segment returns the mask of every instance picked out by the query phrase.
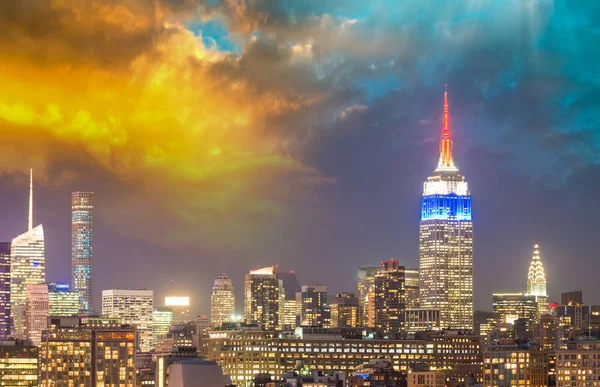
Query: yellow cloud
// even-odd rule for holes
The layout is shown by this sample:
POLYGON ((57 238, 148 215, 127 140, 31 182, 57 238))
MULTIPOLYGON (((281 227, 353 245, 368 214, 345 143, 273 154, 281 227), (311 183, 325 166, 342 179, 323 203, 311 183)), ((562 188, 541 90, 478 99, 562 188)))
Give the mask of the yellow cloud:
MULTIPOLYGON (((49 148, 59 144, 80 150, 95 164, 121 179, 135 183, 136 192, 121 193, 128 196, 111 201, 110 218, 129 235, 142 238, 171 240, 177 246, 182 236, 193 237, 189 232, 205 241, 220 243, 233 240, 229 232, 238 235, 238 243, 252 242, 243 230, 252 229, 258 220, 290 214, 290 203, 312 201, 312 186, 326 182, 317 171, 278 151, 278 137, 264 135, 270 118, 298 110, 327 98, 324 94, 296 95, 288 90, 259 90, 246 76, 235 73, 238 58, 205 49, 201 40, 174 20, 167 22, 164 10, 158 6, 104 4, 99 1, 85 7, 78 2, 55 0, 44 4, 45 16, 58 18, 46 22, 53 28, 47 35, 27 34, 12 42, 0 40, 0 52, 18 52, 20 43, 28 43, 18 56, 0 56, 0 127, 6 140, 0 147, 0 154, 26 138, 29 163, 6 157, 0 168, 26 171, 35 158, 37 164, 52 165, 55 157, 49 148), (148 208, 151 214, 172 227, 167 231, 161 228, 148 229, 148 208), (90 39, 85 46, 82 38, 90 39)), ((73 171, 63 172, 64 182, 73 180, 73 171)), ((15 30, 27 30, 28 25, 16 25, 15 30)))

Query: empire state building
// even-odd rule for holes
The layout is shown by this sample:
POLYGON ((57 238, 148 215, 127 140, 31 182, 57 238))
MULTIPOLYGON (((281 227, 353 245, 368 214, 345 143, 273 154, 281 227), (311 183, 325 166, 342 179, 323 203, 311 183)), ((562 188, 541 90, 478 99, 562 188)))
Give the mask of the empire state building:
POLYGON ((473 245, 472 200, 467 183, 454 163, 452 154, 453 146, 449 122, 448 96, 447 89, 444 93, 444 102, 443 121, 440 144, 440 156, 437 168, 424 184, 424 189, 421 201, 420 232, 419 231, 420 263, 419 280, 420 286, 420 308, 439 310, 441 327, 452 329, 473 329, 473 245))

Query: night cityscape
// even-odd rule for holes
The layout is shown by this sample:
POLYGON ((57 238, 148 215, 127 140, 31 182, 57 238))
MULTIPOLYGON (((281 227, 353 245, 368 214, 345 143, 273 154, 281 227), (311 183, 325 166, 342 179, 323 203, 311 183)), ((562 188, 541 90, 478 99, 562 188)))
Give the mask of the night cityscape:
POLYGON ((589 1, 527 0, 375 0, 367 2, 352 0, 136 0, 85 2, 68 0, 0 1, 0 212, 0 386, 89 387, 600 387, 600 284, 598 280, 600 160, 600 3, 589 1))

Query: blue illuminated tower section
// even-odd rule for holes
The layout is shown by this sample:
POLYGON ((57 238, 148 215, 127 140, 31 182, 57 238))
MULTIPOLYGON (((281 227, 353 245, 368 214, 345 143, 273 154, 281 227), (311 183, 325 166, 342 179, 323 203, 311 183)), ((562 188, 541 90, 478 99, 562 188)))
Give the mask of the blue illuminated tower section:
POLYGON ((93 258, 94 220, 94 192, 72 192, 72 285, 73 291, 79 292, 80 298, 80 309, 84 312, 90 312, 92 309, 92 268, 93 258))
POLYGON ((419 273, 420 295, 420 308, 440 310, 441 327, 453 329, 473 329, 473 246, 472 201, 467 183, 454 163, 452 155, 453 144, 449 125, 448 94, 445 90, 444 99, 443 125, 440 143, 440 156, 437 168, 424 184, 424 189, 421 201, 420 234, 420 269, 419 273))

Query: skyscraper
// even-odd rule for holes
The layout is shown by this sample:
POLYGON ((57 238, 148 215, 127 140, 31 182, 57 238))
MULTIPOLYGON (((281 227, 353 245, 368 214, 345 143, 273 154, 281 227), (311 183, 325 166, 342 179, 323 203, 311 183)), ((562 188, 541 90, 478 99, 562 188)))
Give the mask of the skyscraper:
POLYGON ((94 217, 94 192, 72 192, 72 278, 73 290, 80 293, 80 305, 82 311, 91 311, 92 307, 92 265, 93 261, 94 217))
POLYGON ((211 296, 211 323, 212 327, 220 327, 225 322, 229 322, 234 314, 235 308, 235 296, 232 281, 225 273, 220 273, 215 280, 214 283, 211 296))
POLYGON ((328 304, 327 286, 323 285, 310 285, 308 286, 302 286, 301 297, 302 312, 301 319, 301 326, 326 327, 331 327, 331 313, 328 304))
POLYGON ((540 316, 549 313, 546 288, 546 281, 544 268, 540 256, 539 249, 539 245, 535 244, 532 260, 529 268, 527 280, 527 294, 536 296, 538 308, 538 321, 540 316))
POLYGON ((165 298, 165 307, 172 309, 173 323, 179 324, 191 321, 190 320, 190 298, 187 296, 169 296, 165 298))
POLYGON ((14 238, 11 244, 11 281, 10 285, 11 299, 11 316, 13 324, 14 336, 18 338, 24 338, 26 321, 25 312, 25 305, 28 285, 41 284, 46 282, 44 232, 42 224, 33 228, 33 190, 32 169, 30 175, 29 208, 28 227, 28 231, 14 238))
POLYGON ((359 309, 359 320, 358 322, 359 326, 368 326, 372 327, 374 324, 374 294, 375 276, 379 270, 379 267, 366 266, 358 269, 358 287, 359 309))
POLYGON ((156 349, 158 341, 162 337, 166 336, 169 332, 171 325, 173 321, 173 313, 171 309, 167 308, 156 308, 153 312, 153 347, 156 349))
POLYGON ((10 336, 11 321, 10 317, 11 313, 10 292, 10 286, 11 282, 10 271, 11 262, 10 258, 11 254, 11 242, 0 242, 0 341, 5 339, 10 336))
POLYGON ((329 300, 329 305, 331 312, 331 327, 336 328, 353 328, 357 326, 358 316, 358 299, 353 294, 343 293, 337 294, 329 300))
POLYGON ((138 347, 141 352, 148 352, 152 349, 153 343, 153 290, 136 290, 112 289, 102 291, 102 316, 109 318, 119 318, 122 323, 134 325, 136 329, 139 339, 137 342, 138 347))
POLYGON ((71 291, 68 283, 50 283, 48 286, 49 310, 50 316, 78 316, 80 309, 80 294, 76 291, 71 291))
POLYGON ((419 270, 414 268, 405 268, 405 282, 406 304, 406 309, 414 309, 418 308, 419 304, 419 270))
POLYGON ((378 273, 375 277, 375 296, 374 300, 375 304, 375 327, 386 333, 399 333, 404 329, 406 304, 405 285, 405 268, 399 265, 397 260, 391 260, 381 261, 381 267, 378 273))
POLYGON ((41 344, 42 336, 42 331, 48 328, 49 307, 48 286, 45 284, 37 284, 35 285, 29 285, 26 297, 26 336, 34 345, 38 346, 41 344))
POLYGON ((420 289, 420 308, 435 309, 440 311, 441 327, 453 329, 473 329, 473 228, 471 212, 471 197, 467 183, 454 163, 452 153, 453 144, 449 124, 448 97, 446 90, 444 96, 443 126, 440 143, 440 156, 437 168, 424 184, 424 190, 421 200, 420 233, 419 237, 420 251, 419 285, 420 289))
POLYGON ((283 284, 283 280, 277 277, 277 265, 263 268, 250 271, 245 277, 245 317, 247 323, 251 323, 260 324, 264 329, 270 330, 279 328, 280 308, 285 299, 283 284))

